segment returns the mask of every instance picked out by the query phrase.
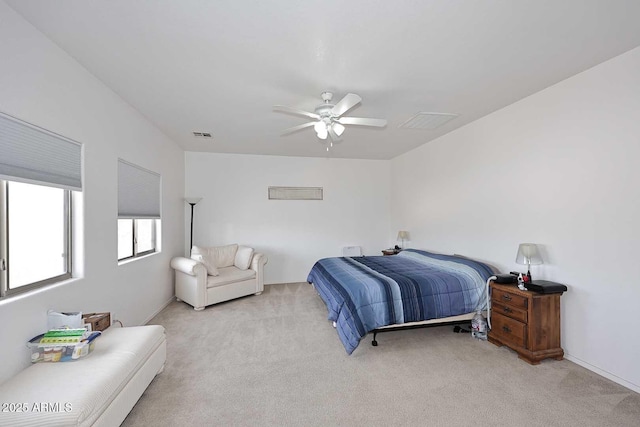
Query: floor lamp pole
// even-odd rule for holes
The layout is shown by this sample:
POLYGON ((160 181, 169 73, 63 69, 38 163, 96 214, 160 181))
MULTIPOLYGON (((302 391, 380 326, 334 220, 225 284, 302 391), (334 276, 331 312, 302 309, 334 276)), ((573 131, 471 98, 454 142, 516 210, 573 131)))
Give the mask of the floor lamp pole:
POLYGON ((190 239, 189 256, 193 255, 192 254, 193 242, 193 226, 194 210, 194 206, 203 199, 199 197, 188 197, 184 199, 191 207, 190 233, 190 239))
POLYGON ((189 203, 191 207, 191 215, 190 234, 190 257, 192 253, 193 241, 193 215, 195 203, 189 203))

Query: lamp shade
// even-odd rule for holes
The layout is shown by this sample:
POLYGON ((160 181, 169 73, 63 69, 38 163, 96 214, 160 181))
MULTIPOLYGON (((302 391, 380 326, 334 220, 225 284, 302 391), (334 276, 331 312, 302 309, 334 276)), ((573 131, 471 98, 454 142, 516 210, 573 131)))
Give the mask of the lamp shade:
POLYGON ((196 197, 186 197, 185 200, 188 204, 190 204, 194 205, 198 203, 198 202, 202 200, 202 198, 196 197))
POLYGON ((318 137, 318 138, 323 140, 327 138, 328 134, 328 131, 326 123, 322 121, 318 121, 314 126, 314 129, 318 137))
POLYGON ((536 244, 530 243, 523 243, 519 245, 519 246, 516 258, 516 263, 524 265, 536 265, 543 264, 543 261, 536 244))
POLYGON ((343 133, 345 129, 345 127, 341 124, 337 122, 332 123, 332 127, 337 136, 341 136, 343 133))
POLYGON ((409 240, 409 232, 407 231, 399 231, 397 236, 397 240, 409 240))

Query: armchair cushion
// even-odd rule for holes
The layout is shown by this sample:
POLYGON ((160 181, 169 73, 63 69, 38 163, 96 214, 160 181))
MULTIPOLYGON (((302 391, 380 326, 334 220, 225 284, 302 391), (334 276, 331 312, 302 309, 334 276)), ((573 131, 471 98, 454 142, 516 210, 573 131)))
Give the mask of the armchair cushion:
POLYGON ((254 249, 250 247, 240 245, 237 250, 234 261, 234 266, 242 270, 246 270, 250 267, 254 251, 254 249))
POLYGON ((192 257, 194 260, 197 255, 202 255, 202 260, 218 268, 233 266, 238 246, 237 244, 215 247, 202 247, 194 246, 192 250, 192 257))
POLYGON ((219 269, 219 276, 215 277, 211 276, 207 277, 207 288, 217 287, 236 282, 239 282, 255 278, 256 276, 256 272, 252 270, 241 270, 235 267, 224 267, 219 269))
POLYGON ((209 247, 209 255, 211 260, 218 268, 223 267, 228 267, 234 265, 235 257, 237 251, 238 245, 236 244, 229 245, 217 247, 209 247))

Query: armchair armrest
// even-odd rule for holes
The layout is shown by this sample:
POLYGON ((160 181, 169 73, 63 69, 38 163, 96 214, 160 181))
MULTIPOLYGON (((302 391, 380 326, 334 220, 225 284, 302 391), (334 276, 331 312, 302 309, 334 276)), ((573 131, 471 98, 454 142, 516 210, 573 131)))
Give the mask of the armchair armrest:
POLYGON ((264 254, 260 253, 254 253, 250 267, 253 270, 257 272, 260 269, 268 262, 268 258, 264 254))
POLYGON ((170 265, 174 269, 181 272, 192 276, 196 276, 200 274, 207 274, 205 266, 201 263, 195 260, 189 258, 181 257, 174 257, 171 261, 170 265))
POLYGON ((263 275, 264 266, 268 261, 267 256, 261 253, 254 253, 250 267, 252 270, 256 271, 256 294, 262 293, 264 289, 264 273, 263 275))
POLYGON ((175 292, 178 299, 186 302, 192 305, 195 310, 203 310, 206 304, 206 293, 207 271, 203 264, 195 260, 183 257, 174 257, 171 261, 170 265, 175 271, 175 292))

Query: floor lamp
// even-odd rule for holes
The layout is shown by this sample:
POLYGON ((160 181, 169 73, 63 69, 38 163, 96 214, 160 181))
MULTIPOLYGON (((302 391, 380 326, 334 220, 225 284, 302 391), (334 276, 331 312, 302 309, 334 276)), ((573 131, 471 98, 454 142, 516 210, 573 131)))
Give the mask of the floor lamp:
POLYGON ((193 198, 185 198, 185 200, 191 207, 191 211, 190 232, 190 249, 189 253, 191 257, 191 255, 193 244, 193 218, 194 206, 203 199, 201 198, 197 198, 191 197, 193 198))

